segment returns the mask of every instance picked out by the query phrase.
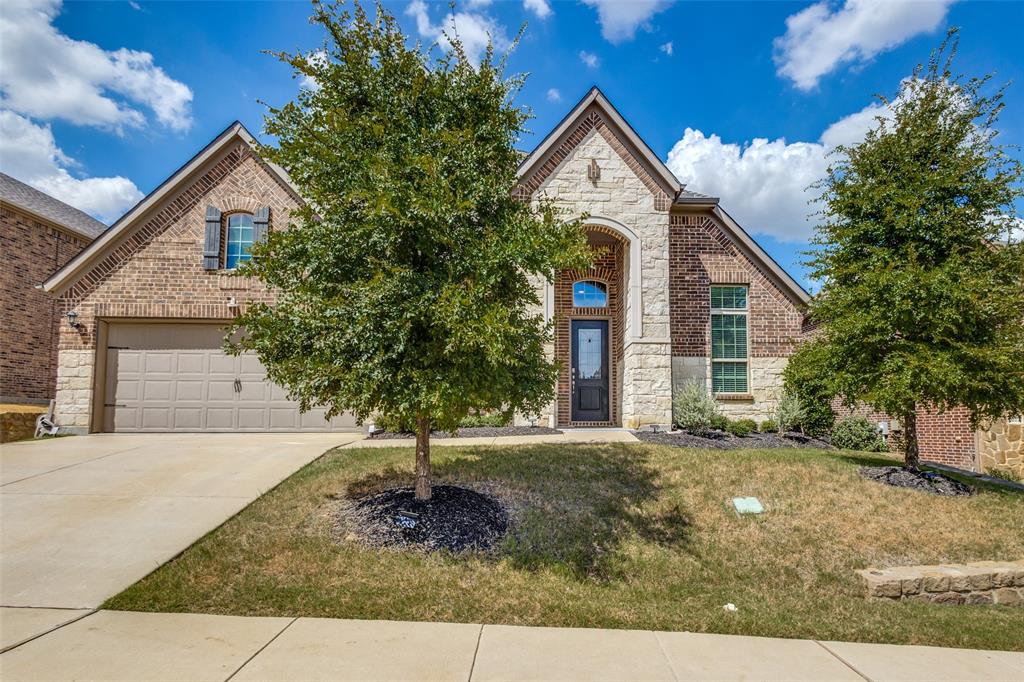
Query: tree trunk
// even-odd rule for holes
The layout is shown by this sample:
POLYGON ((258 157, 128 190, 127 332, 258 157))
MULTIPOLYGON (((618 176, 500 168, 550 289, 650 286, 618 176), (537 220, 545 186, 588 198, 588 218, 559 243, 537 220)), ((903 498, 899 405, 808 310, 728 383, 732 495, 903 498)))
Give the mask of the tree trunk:
POLYGON ((903 416, 904 436, 904 448, 905 468, 916 471, 919 467, 920 463, 919 454, 919 447, 916 416, 916 411, 912 410, 903 416))
POLYGON ((431 499, 432 491, 430 457, 430 418, 425 416, 418 416, 416 434, 416 471, 415 496, 417 500, 427 501, 431 499))

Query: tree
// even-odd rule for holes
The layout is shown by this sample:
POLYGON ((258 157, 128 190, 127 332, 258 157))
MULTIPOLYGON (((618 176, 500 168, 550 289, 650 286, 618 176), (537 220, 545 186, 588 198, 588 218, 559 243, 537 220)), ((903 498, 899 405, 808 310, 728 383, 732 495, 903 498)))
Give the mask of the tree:
POLYGON ((241 273, 259 278, 277 292, 275 304, 250 304, 235 322, 233 352, 254 351, 267 368, 268 378, 286 388, 303 410, 324 405, 329 417, 350 410, 361 423, 374 414, 416 424, 416 498, 431 498, 430 428, 454 429, 471 408, 536 413, 552 399, 558 366, 544 354, 553 330, 543 320, 531 278, 551 278, 559 267, 587 267, 592 257, 578 220, 562 221, 551 204, 532 205, 513 196, 519 155, 513 146, 529 114, 511 102, 524 79, 503 76, 505 62, 488 49, 479 66, 470 63, 456 35, 447 36, 451 49, 437 58, 436 48, 410 45, 393 18, 379 4, 373 18, 357 3, 351 13, 334 4, 315 3, 311 21, 325 28, 328 38, 321 52, 277 55, 301 76, 316 82, 284 106, 269 108, 264 127, 278 145, 260 147, 260 156, 285 168, 307 203, 291 216, 290 229, 271 232, 241 273))
POLYGON ((1013 203, 1022 196, 1022 167, 997 140, 996 124, 1003 107, 1003 88, 985 95, 990 78, 966 78, 952 75, 958 37, 953 29, 939 49, 902 84, 897 98, 882 103, 891 109, 892 118, 879 117, 878 126, 858 145, 842 148, 823 181, 824 221, 813 242, 818 246, 810 262, 814 277, 825 283, 810 307, 821 331, 811 343, 823 346, 805 353, 825 371, 833 372, 834 387, 847 403, 864 402, 903 421, 905 465, 913 470, 919 463, 917 410, 967 406, 977 422, 1022 410, 1024 400, 1024 252, 1011 236, 1017 221, 1013 203))

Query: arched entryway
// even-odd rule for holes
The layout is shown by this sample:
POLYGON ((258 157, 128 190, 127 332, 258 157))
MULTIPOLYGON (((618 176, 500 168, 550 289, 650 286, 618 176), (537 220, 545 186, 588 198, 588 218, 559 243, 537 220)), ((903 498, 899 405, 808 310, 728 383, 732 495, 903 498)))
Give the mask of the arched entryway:
POLYGON ((613 226, 589 221, 585 228, 589 242, 598 253, 593 266, 585 270, 563 270, 556 274, 554 289, 554 312, 556 321, 555 356, 561 367, 557 388, 556 409, 556 425, 561 426, 619 426, 622 422, 622 381, 624 341, 627 330, 626 312, 630 293, 629 279, 631 246, 629 238, 613 226))

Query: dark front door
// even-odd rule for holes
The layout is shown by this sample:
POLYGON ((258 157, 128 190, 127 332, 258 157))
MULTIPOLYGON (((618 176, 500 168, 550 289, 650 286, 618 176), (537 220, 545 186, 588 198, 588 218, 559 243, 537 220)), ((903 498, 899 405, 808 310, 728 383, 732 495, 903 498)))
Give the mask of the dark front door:
POLYGON ((576 421, 609 421, 608 321, 604 320, 572 320, 571 325, 571 405, 571 420, 576 421))

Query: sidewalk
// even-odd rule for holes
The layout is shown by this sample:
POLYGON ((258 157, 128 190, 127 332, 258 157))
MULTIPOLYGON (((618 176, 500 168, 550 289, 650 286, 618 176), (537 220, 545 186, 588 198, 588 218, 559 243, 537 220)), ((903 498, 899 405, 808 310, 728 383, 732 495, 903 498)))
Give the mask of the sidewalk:
POLYGON ((0 677, 6 681, 94 679, 117 680, 459 680, 854 680, 927 680, 931 682, 971 680, 1024 680, 1024 653, 873 644, 823 642, 706 634, 616 630, 544 628, 462 624, 117 612, 113 611, 36 613, 56 610, 4 609, 0 613, 2 647, 50 617, 53 626, 69 619, 78 619, 0 654, 0 677))
MULTIPOLYGON (((601 428, 597 429, 567 429, 559 434, 547 434, 531 436, 468 437, 464 438, 430 438, 430 447, 441 446, 522 445, 572 443, 614 443, 618 442, 635 443, 640 441, 629 431, 624 429, 601 428)), ((411 438, 384 438, 378 439, 366 438, 343 446, 347 448, 415 447, 415 440, 411 438)))

